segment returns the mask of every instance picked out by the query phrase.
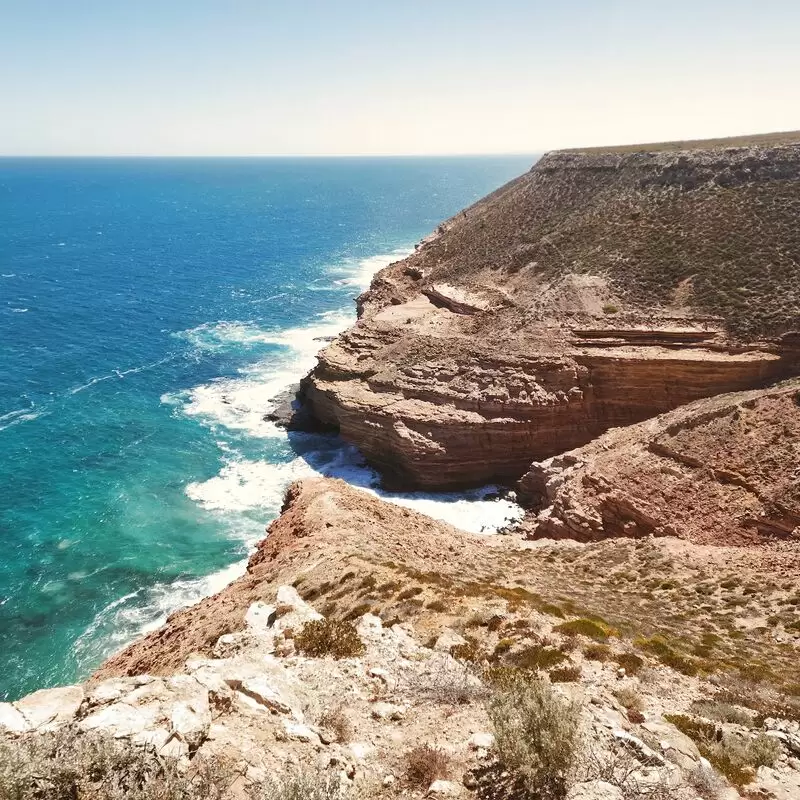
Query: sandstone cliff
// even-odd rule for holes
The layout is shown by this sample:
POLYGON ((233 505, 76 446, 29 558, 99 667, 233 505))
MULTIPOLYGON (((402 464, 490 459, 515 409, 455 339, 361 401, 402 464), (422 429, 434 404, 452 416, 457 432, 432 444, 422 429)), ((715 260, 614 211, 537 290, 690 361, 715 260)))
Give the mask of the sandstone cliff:
POLYGON ((590 540, 613 536, 675 535, 699 543, 741 545, 780 539, 800 544, 800 381, 792 380, 774 388, 720 396, 699 401, 634 426, 612 430, 586 446, 534 464, 519 484, 525 502, 538 511, 530 513, 521 526, 530 536, 590 540))
POLYGON ((389 484, 442 489, 520 477, 531 462, 580 446, 611 427, 632 424, 701 397, 765 385, 799 370, 800 240, 795 222, 800 212, 800 137, 788 135, 747 142, 697 143, 683 150, 554 152, 542 158, 532 170, 440 226, 410 258, 382 270, 359 301, 360 321, 321 354, 318 365, 304 385, 304 398, 319 421, 335 427, 382 471, 389 484))

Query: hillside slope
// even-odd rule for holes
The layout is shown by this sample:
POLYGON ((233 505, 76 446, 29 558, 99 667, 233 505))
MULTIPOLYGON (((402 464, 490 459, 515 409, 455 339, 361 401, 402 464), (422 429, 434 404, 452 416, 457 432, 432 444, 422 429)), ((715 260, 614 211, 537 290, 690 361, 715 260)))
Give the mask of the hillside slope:
POLYGON ((587 443, 606 429, 643 420, 700 397, 764 385, 797 371, 800 360, 800 236, 795 221, 800 213, 800 146, 792 134, 732 148, 718 143, 686 150, 555 152, 547 155, 530 171, 440 226, 410 258, 382 270, 360 300, 360 321, 324 351, 303 392, 317 420, 338 428, 392 483, 406 487, 447 488, 520 477, 529 463, 587 443))

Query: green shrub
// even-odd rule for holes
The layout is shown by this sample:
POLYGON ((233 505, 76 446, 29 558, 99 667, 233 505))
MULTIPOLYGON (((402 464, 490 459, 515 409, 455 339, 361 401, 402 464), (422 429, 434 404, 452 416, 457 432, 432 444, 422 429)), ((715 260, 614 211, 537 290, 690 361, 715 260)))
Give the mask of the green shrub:
POLYGON ((567 665, 569 666, 558 667, 553 669, 548 673, 552 682, 557 683, 575 682, 579 680, 581 676, 581 670, 579 666, 575 665, 567 665))
POLYGON ((594 643, 587 646, 583 651, 585 658, 600 662, 606 662, 611 656, 611 650, 607 645, 600 643, 594 643))
POLYGON ((734 786, 741 787, 751 782, 758 766, 773 766, 782 749, 775 739, 762 733, 753 737, 741 738, 724 732, 711 723, 693 719, 685 715, 665 715, 665 719, 673 724, 685 734, 694 740, 700 753, 714 768, 728 779, 734 786))
POLYGON ((365 647, 352 623, 348 621, 339 621, 328 619, 308 621, 294 638, 295 646, 299 652, 312 657, 320 657, 331 656, 337 659, 358 656, 364 652, 365 647))
POLYGON ((336 772, 327 772, 320 769, 296 768, 284 774, 268 777, 265 782, 248 788, 247 794, 251 800, 344 800, 351 794, 336 772))
POLYGON ((567 655, 559 650, 552 648, 539 645, 532 645, 510 655, 509 659, 512 664, 522 669, 529 670, 546 670, 559 664, 567 659, 567 655))
POLYGON ((613 656, 614 661, 625 670, 626 674, 631 675, 637 675, 645 663, 644 659, 634 653, 620 653, 613 656))
POLYGON ((490 701, 488 711, 494 727, 496 748, 501 764, 515 776, 527 797, 545 800, 561 800, 567 793, 571 770, 576 762, 578 742, 579 707, 556 694, 548 680, 536 677, 529 681, 513 681, 507 690, 496 693, 490 701))
POLYGON ((605 642, 609 637, 617 635, 617 631, 601 621, 587 618, 581 618, 556 625, 553 630, 567 636, 573 636, 582 635, 600 642, 605 642))

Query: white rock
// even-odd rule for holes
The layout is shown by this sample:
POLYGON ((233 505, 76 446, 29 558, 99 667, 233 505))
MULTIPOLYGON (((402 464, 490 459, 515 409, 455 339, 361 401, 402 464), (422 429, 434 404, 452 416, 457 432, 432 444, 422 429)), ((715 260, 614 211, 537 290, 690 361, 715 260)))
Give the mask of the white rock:
POLYGON ((567 795, 567 800, 624 800, 624 796, 621 790, 612 784, 602 780, 593 780, 576 784, 571 787, 567 795))
POLYGON ((374 752, 375 748, 373 745, 365 742, 354 742, 349 744, 349 749, 354 758, 359 761, 364 761, 374 752))
POLYGON ((258 678, 249 678, 239 681, 239 680, 229 681, 229 685, 234 689, 248 696, 274 713, 288 714, 292 712, 292 708, 282 697, 280 693, 266 682, 266 680, 258 678))
POLYGON ((32 728, 39 729, 51 729, 74 719, 84 699, 84 692, 82 686, 70 686, 58 688, 40 690, 15 702, 15 707, 25 718, 32 728))
POLYGON ((428 789, 427 794, 434 796, 456 796, 459 792, 459 787, 454 783, 450 781, 440 779, 433 782, 428 789))
POLYGON ((356 630, 361 638, 370 639, 380 635, 383 631, 383 626, 382 621, 378 616, 368 613, 362 616, 356 625, 356 630))
POLYGON ((141 733, 147 729, 155 727, 157 722, 161 715, 159 707, 155 705, 148 705, 135 707, 124 703, 116 703, 101 709, 85 718, 78 723, 80 728, 84 730, 105 730, 117 738, 132 736, 141 733))
POLYGON ((656 763, 664 765, 666 760, 658 753, 657 753, 640 739, 625 731, 616 729, 613 733, 614 737, 627 746, 638 757, 645 763, 656 763))
POLYGON ((12 703, 4 702, 0 704, 0 728, 13 733, 23 733, 28 731, 32 728, 21 713, 16 709, 12 703))
POLYGON ((195 749, 200 746, 205 739, 211 723, 211 715, 206 702, 206 709, 196 707, 191 703, 184 701, 179 701, 171 708, 171 731, 178 735, 180 739, 188 744, 190 748, 195 749))
POLYGON ((289 738, 310 743, 316 745, 321 743, 318 734, 305 725, 289 720, 283 720, 284 731, 289 738))
POLYGON ((157 727, 142 731, 130 737, 132 742, 136 744, 151 747, 159 752, 170 739, 172 735, 170 731, 162 727, 157 727))
POLYGON ((439 637, 438 637, 434 646, 434 650, 441 652, 450 652, 451 648, 458 645, 466 644, 466 639, 451 629, 445 629, 439 637))
POLYGON ((387 720, 398 721, 403 719, 405 715, 405 708, 386 702, 376 702, 371 709, 371 714, 373 718, 381 720, 387 720))
POLYGON ((371 677, 376 678, 382 681, 385 685, 389 685, 391 678, 390 673, 386 670, 382 668, 377 667, 373 667, 368 670, 368 675, 371 677))
POLYGON ((489 750, 494 746, 495 738, 493 734, 489 732, 480 732, 472 734, 468 740, 467 744, 470 750, 489 750))
POLYGON ((246 627, 253 632, 258 634, 267 632, 272 626, 276 619, 276 607, 259 601, 250 605, 244 619, 246 627))
POLYGON ((93 688, 89 693, 87 699, 91 705, 99 705, 118 700, 127 692, 136 686, 128 680, 116 678, 104 681, 93 688))
POLYGON ((178 760, 188 758, 189 754, 189 749, 188 744, 176 737, 172 737, 167 743, 160 748, 159 753, 161 756, 178 760))

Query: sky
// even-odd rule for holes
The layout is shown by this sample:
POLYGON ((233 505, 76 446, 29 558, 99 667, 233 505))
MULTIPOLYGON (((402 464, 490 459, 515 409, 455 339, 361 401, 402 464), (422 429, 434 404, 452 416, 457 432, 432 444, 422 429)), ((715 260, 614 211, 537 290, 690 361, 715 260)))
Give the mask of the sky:
POLYGON ((500 153, 539 153, 553 148, 647 142, 800 129, 800 0, 362 0, 0 0, 0 155, 348 155, 500 153))

